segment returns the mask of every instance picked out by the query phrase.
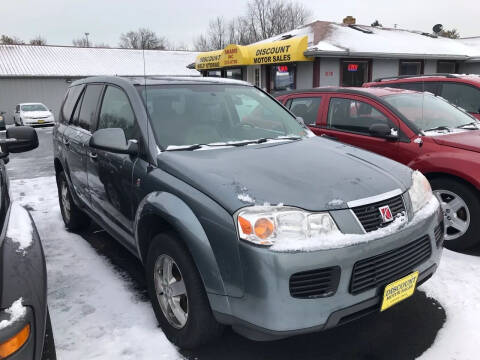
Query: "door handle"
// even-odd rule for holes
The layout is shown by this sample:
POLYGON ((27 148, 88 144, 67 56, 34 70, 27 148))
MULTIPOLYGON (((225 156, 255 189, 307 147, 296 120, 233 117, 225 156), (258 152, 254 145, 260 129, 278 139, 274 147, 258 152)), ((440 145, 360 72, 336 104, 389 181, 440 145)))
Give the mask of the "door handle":
POLYGON ((338 138, 337 137, 325 134, 322 134, 319 136, 323 137, 333 140, 339 141, 338 140, 338 138))
POLYGON ((98 156, 96 153, 89 151, 88 150, 88 155, 91 159, 96 160, 98 156))

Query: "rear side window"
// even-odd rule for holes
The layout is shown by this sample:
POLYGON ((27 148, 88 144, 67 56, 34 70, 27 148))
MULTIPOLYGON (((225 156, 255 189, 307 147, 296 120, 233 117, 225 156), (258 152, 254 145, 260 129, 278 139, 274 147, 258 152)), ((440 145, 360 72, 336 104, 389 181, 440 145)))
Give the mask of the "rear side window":
POLYGON ((441 96, 446 99, 450 102, 462 108, 471 113, 480 113, 480 89, 464 84, 449 82, 445 82, 443 85, 441 96))
POLYGON ((91 85, 88 85, 84 93, 83 98, 81 105, 81 109, 78 116, 78 126, 79 126, 86 130, 90 130, 93 126, 95 120, 95 116, 99 99, 102 91, 103 85, 99 84, 95 84, 91 85))
POLYGON ((113 86, 108 86, 105 92, 99 118, 98 129, 107 128, 120 128, 124 130, 127 140, 133 139, 137 139, 138 136, 134 113, 127 96, 121 89, 113 86))
POLYGON ((315 125, 317 120, 319 108, 322 100, 322 98, 320 97, 305 98, 293 98, 289 106, 292 113, 298 117, 302 117, 306 125, 315 125))
POLYGON ((384 123, 391 127, 394 127, 393 123, 382 113, 369 104, 358 100, 342 98, 332 98, 330 101, 328 116, 328 122, 327 126, 332 129, 360 133, 368 135, 370 134, 369 129, 372 124, 384 123))
POLYGON ((62 109, 60 118, 60 122, 64 122, 68 123, 71 119, 72 113, 77 102, 79 96, 83 88, 83 85, 76 85, 78 86, 73 86, 69 89, 64 103, 62 109))

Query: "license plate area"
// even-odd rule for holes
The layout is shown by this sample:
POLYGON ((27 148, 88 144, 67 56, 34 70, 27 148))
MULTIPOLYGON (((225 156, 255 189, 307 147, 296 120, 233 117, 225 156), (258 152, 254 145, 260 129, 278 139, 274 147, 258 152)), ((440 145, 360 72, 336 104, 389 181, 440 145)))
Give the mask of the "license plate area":
POLYGON ((412 296, 415 290, 417 281, 420 272, 416 271, 385 286, 383 296, 381 307, 381 312, 393 306, 411 296, 412 296))

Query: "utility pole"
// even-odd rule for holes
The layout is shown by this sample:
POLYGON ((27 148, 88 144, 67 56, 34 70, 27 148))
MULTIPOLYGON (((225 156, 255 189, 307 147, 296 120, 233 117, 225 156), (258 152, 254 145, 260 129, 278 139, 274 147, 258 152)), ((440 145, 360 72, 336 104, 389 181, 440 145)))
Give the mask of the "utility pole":
POLYGON ((86 47, 90 47, 89 42, 88 36, 91 34, 89 32, 85 32, 86 40, 86 47))

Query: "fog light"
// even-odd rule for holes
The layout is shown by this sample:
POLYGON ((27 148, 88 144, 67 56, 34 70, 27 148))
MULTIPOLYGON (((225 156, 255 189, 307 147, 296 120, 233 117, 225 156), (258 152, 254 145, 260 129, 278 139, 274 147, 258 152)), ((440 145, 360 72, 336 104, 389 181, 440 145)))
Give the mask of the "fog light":
POLYGON ((15 335, 6 341, 0 344, 0 359, 4 359, 17 351, 25 344, 29 337, 30 331, 30 325, 28 324, 15 335))

